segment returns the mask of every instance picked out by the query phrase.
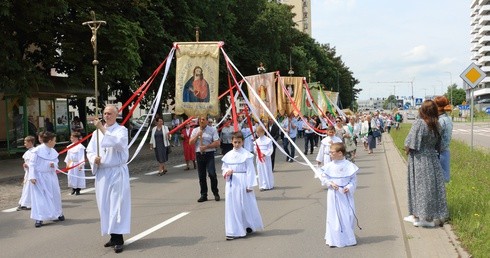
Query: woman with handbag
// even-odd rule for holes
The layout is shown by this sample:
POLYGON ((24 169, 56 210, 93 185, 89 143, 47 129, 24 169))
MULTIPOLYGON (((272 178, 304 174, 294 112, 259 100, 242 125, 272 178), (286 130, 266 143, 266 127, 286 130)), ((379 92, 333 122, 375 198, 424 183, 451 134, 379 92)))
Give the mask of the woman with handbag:
POLYGON ((170 145, 169 139, 170 139, 169 131, 168 127, 164 125, 163 118, 157 116, 156 121, 157 125, 152 128, 150 139, 150 150, 154 149, 156 158, 159 164, 159 170, 158 175, 166 174, 167 170, 165 167, 165 162, 168 161, 168 149, 167 149, 170 145))

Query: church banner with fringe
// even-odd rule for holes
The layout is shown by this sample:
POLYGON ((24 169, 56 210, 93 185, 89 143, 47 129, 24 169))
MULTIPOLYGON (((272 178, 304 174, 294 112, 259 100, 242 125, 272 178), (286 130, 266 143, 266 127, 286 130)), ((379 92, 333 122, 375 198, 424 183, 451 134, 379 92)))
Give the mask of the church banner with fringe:
POLYGON ((302 103, 303 93, 303 77, 280 77, 280 80, 278 84, 278 88, 277 92, 278 96, 277 101, 277 106, 279 114, 283 115, 285 114, 289 114, 293 111, 296 116, 298 112, 294 108, 289 98, 289 95, 297 107, 301 107, 302 103), (283 85, 285 87, 289 94, 285 93, 283 89, 283 85))
POLYGON ((176 54, 177 59, 176 64, 175 105, 175 114, 181 114, 185 113, 188 116, 211 115, 215 116, 219 115, 219 102, 218 98, 219 82, 219 42, 182 42, 175 43, 177 47, 176 54))
POLYGON ((319 83, 315 82, 313 83, 309 83, 307 86, 305 83, 304 87, 310 86, 309 87, 309 91, 305 90, 304 88, 303 95, 303 103, 301 107, 301 111, 303 115, 310 116, 315 115, 319 115, 318 112, 320 112, 317 108, 316 106, 318 102, 318 93, 320 85, 319 83))
MULTIPOLYGON (((274 79, 275 72, 270 72, 272 73, 267 73, 244 77, 250 84, 251 88, 260 96, 260 98, 272 114, 277 114, 276 96, 275 89, 275 77, 274 79)), ((260 104, 257 98, 250 92, 252 90, 248 87, 248 91, 249 100, 252 106, 257 112, 261 118, 268 116, 266 112, 264 107, 260 104)))

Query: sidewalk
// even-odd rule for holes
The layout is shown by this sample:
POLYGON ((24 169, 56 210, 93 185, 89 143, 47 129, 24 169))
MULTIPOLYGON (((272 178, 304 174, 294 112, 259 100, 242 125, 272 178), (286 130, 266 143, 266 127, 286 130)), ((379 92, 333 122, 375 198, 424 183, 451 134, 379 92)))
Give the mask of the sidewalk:
POLYGON ((386 133, 383 136, 383 145, 391 179, 393 189, 397 203, 397 207, 400 221, 402 221, 402 230, 404 233, 404 239, 407 249, 408 257, 463 257, 461 258, 471 257, 468 253, 464 251, 457 240, 450 224, 445 224, 444 227, 430 228, 418 228, 413 226, 408 223, 403 221, 403 217, 408 215, 407 213, 408 209, 407 204, 407 178, 406 173, 407 163, 402 157, 394 144, 390 135, 386 133))
MULTIPOLYGON (((392 209, 396 209, 400 223, 403 236, 403 240, 407 257, 445 257, 463 257, 461 258, 471 257, 460 246, 452 230, 451 225, 445 223, 444 227, 430 228, 417 228, 403 221, 403 217, 407 215, 407 195, 406 186, 407 182, 406 173, 406 169, 407 165, 394 144, 390 135, 385 133, 383 136, 383 145, 378 147, 383 152, 377 152, 381 160, 386 163, 391 181, 391 186, 395 196, 395 202, 392 209)), ((14 159, 2 159, 0 162, 0 182, 4 182, 20 179, 25 175, 21 166, 23 161, 20 157, 14 159)), ((59 159, 62 163, 65 155, 61 155, 59 159)), ((362 147, 358 145, 358 150, 362 152, 362 147)))

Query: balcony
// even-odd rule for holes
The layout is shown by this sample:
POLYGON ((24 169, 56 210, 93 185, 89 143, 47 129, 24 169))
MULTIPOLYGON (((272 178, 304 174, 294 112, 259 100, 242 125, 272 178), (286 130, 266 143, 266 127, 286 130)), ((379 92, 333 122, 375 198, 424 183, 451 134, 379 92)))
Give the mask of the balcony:
POLYGON ((489 12, 490 12, 490 5, 484 5, 483 7, 482 5, 478 11, 479 16, 480 15, 484 15, 489 12))
POLYGON ((490 52, 490 46, 484 46, 480 48, 479 47, 478 53, 483 55, 488 52, 490 52))
POLYGON ((490 36, 485 36, 481 37, 478 41, 479 44, 486 45, 486 43, 490 42, 490 36))
POLYGON ((478 59, 478 63, 482 64, 480 63, 490 62, 490 56, 483 56, 478 59))
POLYGON ((478 24, 482 25, 483 26, 488 23, 490 22, 490 16, 489 14, 486 14, 477 16, 479 18, 478 20, 478 24))

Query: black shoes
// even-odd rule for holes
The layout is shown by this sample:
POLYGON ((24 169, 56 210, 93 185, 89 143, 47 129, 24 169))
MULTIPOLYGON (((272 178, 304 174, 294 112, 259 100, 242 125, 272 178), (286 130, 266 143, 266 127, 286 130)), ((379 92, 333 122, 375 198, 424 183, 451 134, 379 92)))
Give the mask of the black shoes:
POLYGON ((215 201, 220 201, 220 197, 219 194, 215 194, 214 197, 215 195, 215 201))
POLYGON ((81 188, 76 188, 75 195, 80 195, 81 188))
POLYGON ((36 219, 35 226, 37 228, 38 228, 42 226, 43 225, 43 221, 37 220, 36 219))
POLYGON ((74 195, 77 191, 77 189, 76 188, 72 188, 71 196, 72 195, 74 195))
POLYGON ((246 228, 247 235, 248 234, 249 234, 253 232, 254 231, 250 228, 246 228))
POLYGON ((64 215, 60 215, 58 218, 58 221, 65 221, 65 219, 64 215))
POLYGON ((199 202, 203 202, 208 201, 208 198, 206 196, 202 196, 196 201, 199 202))
POLYGON ((18 211, 25 210, 30 210, 30 208, 27 208, 29 207, 19 205, 16 210, 18 211))
POLYGON ((104 247, 111 247, 116 245, 111 241, 108 241, 108 242, 104 244, 104 247))
POLYGON ((123 252, 123 245, 114 245, 114 249, 115 253, 119 253, 123 252))

